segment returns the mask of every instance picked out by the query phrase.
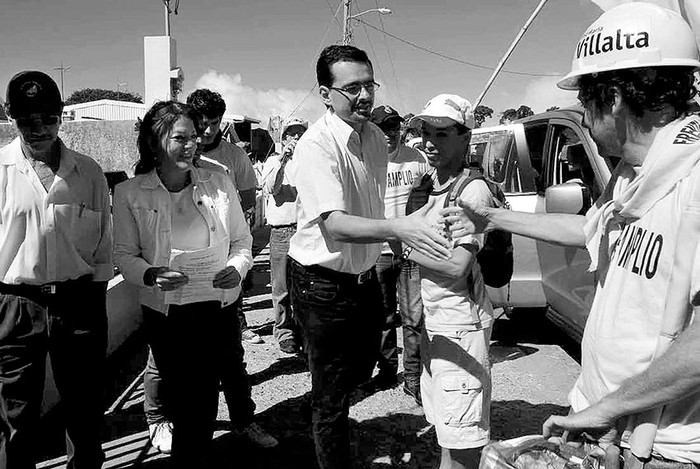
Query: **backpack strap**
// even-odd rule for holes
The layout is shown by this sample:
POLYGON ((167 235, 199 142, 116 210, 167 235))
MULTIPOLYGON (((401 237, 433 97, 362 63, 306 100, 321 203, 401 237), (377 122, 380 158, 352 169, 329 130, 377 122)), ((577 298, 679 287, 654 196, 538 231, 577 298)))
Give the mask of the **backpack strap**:
MULTIPOLYGON (((465 169, 452 183, 449 188, 448 195, 445 200, 443 209, 444 208, 457 205, 457 200, 463 191, 470 182, 479 179, 486 180, 480 172, 468 169, 465 169)), ((472 301, 474 301, 474 281, 471 269, 468 275, 467 282, 469 295, 472 301)), ((481 330, 483 325, 478 315, 470 308, 474 325, 477 330, 481 330)), ((475 255, 473 261, 471 262, 479 262, 475 255)))
POLYGON ((449 188, 448 196, 446 197, 443 208, 457 205, 457 200, 468 184, 474 180, 480 179, 481 180, 485 180, 484 176, 477 171, 466 169, 452 182, 449 188))

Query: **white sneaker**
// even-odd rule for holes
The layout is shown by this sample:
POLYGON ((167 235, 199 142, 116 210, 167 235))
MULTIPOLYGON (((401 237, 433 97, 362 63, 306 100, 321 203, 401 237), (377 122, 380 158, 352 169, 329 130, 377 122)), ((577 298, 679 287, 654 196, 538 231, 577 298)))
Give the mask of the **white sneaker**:
POLYGON ((149 433, 152 446, 160 452, 167 454, 171 453, 172 449, 173 429, 172 423, 168 421, 161 421, 150 425, 149 426, 149 433))
POLYGON ((268 433, 258 424, 255 422, 237 432, 242 436, 244 436, 252 443, 262 448, 271 448, 279 445, 278 440, 268 433))
POLYGON ((260 344, 264 343, 264 340, 255 332, 249 329, 246 329, 242 331, 242 339, 247 342, 253 344, 260 344))

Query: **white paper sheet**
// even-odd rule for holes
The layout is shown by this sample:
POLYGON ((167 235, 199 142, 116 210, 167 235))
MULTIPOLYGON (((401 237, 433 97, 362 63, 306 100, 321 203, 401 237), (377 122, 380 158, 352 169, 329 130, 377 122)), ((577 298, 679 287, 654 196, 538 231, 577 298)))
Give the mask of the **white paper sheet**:
POLYGON ((215 274, 225 268, 229 246, 227 242, 223 242, 216 245, 196 251, 178 253, 171 257, 170 269, 182 272, 188 276, 189 282, 183 287, 173 291, 165 292, 165 303, 180 305, 203 301, 222 300, 224 295, 224 290, 212 287, 215 274))

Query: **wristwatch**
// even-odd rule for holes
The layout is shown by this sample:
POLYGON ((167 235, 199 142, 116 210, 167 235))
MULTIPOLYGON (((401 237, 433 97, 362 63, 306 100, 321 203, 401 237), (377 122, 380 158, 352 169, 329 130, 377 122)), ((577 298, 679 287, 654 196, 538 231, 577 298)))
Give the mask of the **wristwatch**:
POLYGON ((401 262, 405 262, 409 260, 408 258, 413 251, 413 247, 409 246, 407 246, 403 251, 401 255, 400 256, 400 260, 401 262))

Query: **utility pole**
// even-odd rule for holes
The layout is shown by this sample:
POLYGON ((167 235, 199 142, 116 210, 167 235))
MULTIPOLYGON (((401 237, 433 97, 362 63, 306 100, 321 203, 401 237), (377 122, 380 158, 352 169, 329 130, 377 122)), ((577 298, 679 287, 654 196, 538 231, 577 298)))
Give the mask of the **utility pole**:
POLYGON ((59 70, 60 72, 61 96, 63 100, 64 98, 64 73, 70 70, 72 67, 69 66, 65 68, 62 62, 60 67, 55 67, 54 70, 59 70))
POLYGON ((352 35, 350 25, 351 18, 350 11, 350 4, 351 0, 343 0, 344 17, 343 26, 343 45, 349 45, 352 35))
POLYGON ((178 14, 179 4, 179 0, 167 0, 163 0, 164 9, 165 23, 165 35, 170 37, 170 13, 178 14), (172 10, 170 8, 170 1, 174 1, 174 6, 172 10))
POLYGON ((485 86, 483 90, 476 100, 473 105, 476 108, 481 102, 509 57, 535 18, 544 6, 547 0, 541 0, 538 5, 519 32, 514 40, 509 47, 505 54, 501 59, 485 86))

